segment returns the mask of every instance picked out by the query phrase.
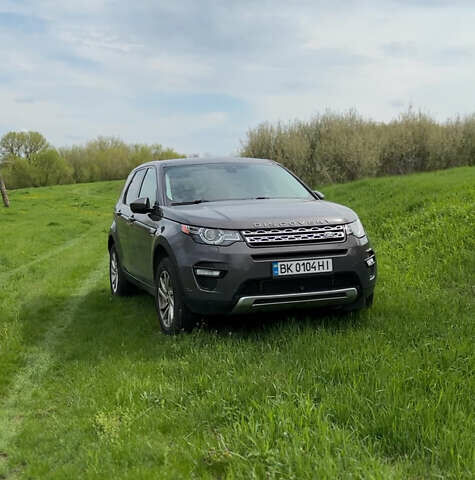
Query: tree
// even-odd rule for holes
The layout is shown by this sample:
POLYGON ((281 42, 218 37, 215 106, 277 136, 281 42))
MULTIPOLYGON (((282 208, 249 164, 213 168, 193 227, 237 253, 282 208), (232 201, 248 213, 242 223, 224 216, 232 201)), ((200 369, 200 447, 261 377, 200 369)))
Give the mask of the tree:
POLYGON ((4 159, 11 157, 18 158, 18 157, 23 158, 30 162, 35 155, 45 150, 49 147, 48 143, 45 137, 38 132, 31 131, 25 132, 16 132, 12 131, 4 135, 0 141, 0 156, 4 159))
MULTIPOLYGON (((37 168, 36 164, 36 158, 40 156, 49 149, 49 145, 45 137, 38 132, 33 131, 23 132, 17 132, 11 131, 4 135, 0 140, 0 163, 6 168, 5 173, 11 172, 11 170, 21 170, 24 172, 19 177, 29 179, 24 186, 28 186, 35 183, 34 179, 37 168), (29 175, 24 175, 26 171, 29 175)), ((3 175, 0 175, 0 189, 4 205, 9 207, 9 201, 3 177, 3 175)))
POLYGON ((72 172, 73 170, 59 154, 55 149, 49 148, 34 156, 31 164, 35 167, 34 175, 35 177, 35 185, 42 186, 61 184, 68 183, 72 180, 72 172))

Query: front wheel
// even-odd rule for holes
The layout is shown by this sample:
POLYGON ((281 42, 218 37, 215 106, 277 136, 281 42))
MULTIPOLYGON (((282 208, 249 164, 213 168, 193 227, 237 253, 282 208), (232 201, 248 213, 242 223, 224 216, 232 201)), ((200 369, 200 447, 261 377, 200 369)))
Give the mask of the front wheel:
POLYGON ((155 302, 159 321, 161 329, 165 334, 175 334, 181 331, 191 331, 196 324, 198 319, 193 313, 189 311, 184 302, 183 296, 180 285, 171 261, 166 257, 159 264, 156 274, 156 289, 155 302))
POLYGON ((373 292, 372 294, 366 297, 362 297, 358 299, 355 303, 345 306, 343 306, 342 311, 347 313, 352 312, 357 312, 366 309, 370 309, 373 304, 374 296, 373 292))

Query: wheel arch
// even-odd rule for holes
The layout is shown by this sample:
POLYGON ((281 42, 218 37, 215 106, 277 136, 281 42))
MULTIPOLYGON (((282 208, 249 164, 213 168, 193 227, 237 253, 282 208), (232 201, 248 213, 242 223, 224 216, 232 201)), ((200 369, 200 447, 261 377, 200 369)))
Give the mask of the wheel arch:
POLYGON ((109 234, 108 239, 108 251, 110 252, 112 247, 115 243, 115 240, 112 234, 109 234))
POLYGON ((114 220, 110 228, 108 235, 108 249, 109 253, 112 247, 116 242, 115 236, 117 232, 117 227, 115 219, 114 220))
POLYGON ((153 277, 155 280, 157 270, 160 263, 164 258, 169 258, 176 267, 176 260, 174 255, 169 245, 166 242, 162 241, 155 245, 153 257, 153 277))

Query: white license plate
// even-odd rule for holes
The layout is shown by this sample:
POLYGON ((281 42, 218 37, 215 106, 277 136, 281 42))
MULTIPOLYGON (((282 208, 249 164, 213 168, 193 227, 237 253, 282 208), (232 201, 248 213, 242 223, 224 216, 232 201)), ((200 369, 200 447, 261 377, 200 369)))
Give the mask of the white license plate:
POLYGON ((294 275, 314 273, 331 272, 333 269, 332 259, 321 259, 310 259, 293 261, 279 262, 272 262, 272 271, 274 277, 279 276, 294 275))

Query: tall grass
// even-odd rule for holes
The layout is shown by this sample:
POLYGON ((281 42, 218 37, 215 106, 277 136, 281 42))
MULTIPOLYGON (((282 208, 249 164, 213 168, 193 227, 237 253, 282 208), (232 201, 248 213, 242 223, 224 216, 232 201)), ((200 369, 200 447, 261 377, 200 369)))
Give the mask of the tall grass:
POLYGON ((353 110, 342 114, 328 112, 317 116, 308 121, 296 121, 288 123, 263 123, 248 131, 241 150, 242 156, 273 159, 287 166, 312 185, 350 181, 358 178, 436 170, 458 166, 474 165, 475 153, 475 114, 465 117, 460 117, 440 123, 427 114, 410 109, 388 124, 366 119, 353 110))

